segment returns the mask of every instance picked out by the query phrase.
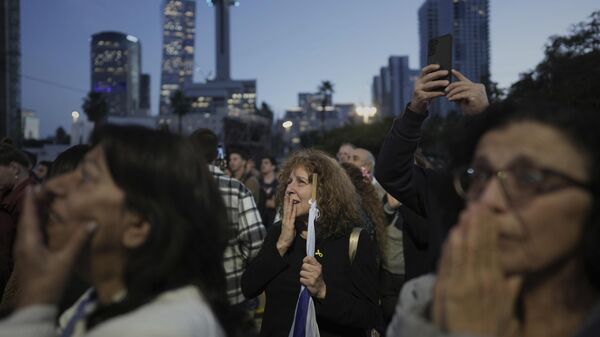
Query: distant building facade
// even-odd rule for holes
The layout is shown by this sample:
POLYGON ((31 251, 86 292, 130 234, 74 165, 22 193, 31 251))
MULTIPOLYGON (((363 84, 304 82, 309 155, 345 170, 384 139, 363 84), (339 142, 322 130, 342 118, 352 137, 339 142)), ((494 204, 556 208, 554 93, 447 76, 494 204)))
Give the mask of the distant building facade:
POLYGON ((23 139, 30 140, 39 140, 39 119, 36 113, 32 110, 22 109, 22 119, 23 139))
POLYGON ((195 27, 196 5, 195 1, 191 0, 165 0, 163 4, 163 13, 162 27, 163 35, 159 111, 160 114, 167 114, 171 112, 170 99, 174 92, 179 90, 183 90, 185 86, 191 85, 193 81, 195 36, 195 27))
POLYGON ((21 116, 21 62, 20 39, 20 0, 1 0, 0 3, 0 138, 9 137, 18 143, 22 139, 21 116))
MULTIPOLYGON (((490 72, 489 11, 489 0, 426 0, 418 11, 419 21, 420 51, 420 60, 421 68, 427 65, 427 47, 429 39, 435 37, 451 33, 453 37, 453 67, 475 82, 484 82, 489 80, 490 72)), ((456 109, 455 105, 443 99, 435 99, 430 106, 430 112, 445 116, 451 111, 456 109)))
POLYGON ((323 111, 323 96, 319 93, 304 92, 298 94, 298 106, 286 109, 283 118, 279 119, 274 126, 286 144, 286 151, 292 150, 300 145, 302 135, 308 133, 313 132, 328 131, 333 129, 342 127, 355 120, 356 106, 351 103, 333 103, 333 95, 328 95, 325 99, 325 108, 323 111))
POLYGON ((151 78, 149 74, 141 74, 140 79, 140 102, 139 109, 142 115, 150 115, 151 107, 151 78))
POLYGON ((411 99, 415 80, 420 72, 409 68, 409 56, 390 56, 388 60, 388 65, 380 69, 379 75, 374 76, 371 88, 373 105, 378 109, 378 114, 379 118, 394 117, 400 116, 411 99))
POLYGON ((138 113, 140 105, 140 83, 141 61, 141 47, 138 39, 133 36, 118 32, 101 32, 91 36, 91 91, 103 93, 108 103, 110 116, 131 116, 138 113))

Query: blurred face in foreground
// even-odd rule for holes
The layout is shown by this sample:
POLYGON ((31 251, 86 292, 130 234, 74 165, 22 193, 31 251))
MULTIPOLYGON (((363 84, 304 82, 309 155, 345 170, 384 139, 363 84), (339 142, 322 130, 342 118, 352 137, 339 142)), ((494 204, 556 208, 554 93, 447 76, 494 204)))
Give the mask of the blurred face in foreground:
MULTIPOLYGON (((561 261, 579 258, 583 227, 591 208, 592 196, 582 185, 590 180, 586 169, 588 165, 586 158, 570 140, 555 128, 533 121, 518 121, 501 128, 487 132, 480 140, 471 166, 473 174, 469 188, 466 192, 467 207, 462 214, 470 216, 478 206, 488 214, 488 225, 492 223, 499 224, 499 251, 501 263, 507 274, 527 274, 540 272, 561 261)), ((487 226, 483 220, 480 226, 487 226)))
POLYGON ((92 256, 111 256, 115 258, 115 263, 124 258, 127 250, 143 244, 150 229, 149 225, 138 214, 127 209, 125 203, 125 193, 114 182, 107 164, 102 146, 95 146, 86 156, 76 170, 49 180, 45 186, 45 190, 54 197, 49 208, 49 219, 47 227, 50 249, 60 249, 68 240, 74 227, 93 222, 97 223, 97 228, 89 245, 89 249, 92 256))

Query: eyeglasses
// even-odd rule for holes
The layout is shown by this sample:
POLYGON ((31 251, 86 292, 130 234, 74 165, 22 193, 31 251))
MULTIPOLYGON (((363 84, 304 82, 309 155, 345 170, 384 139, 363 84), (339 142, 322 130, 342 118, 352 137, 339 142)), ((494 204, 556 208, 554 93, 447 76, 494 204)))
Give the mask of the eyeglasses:
POLYGON ((549 193, 570 187, 575 187, 587 190, 593 193, 591 186, 587 184, 558 171, 548 168, 536 166, 526 160, 516 160, 504 169, 498 170, 492 169, 489 164, 482 163, 460 169, 454 172, 454 187, 457 193, 466 200, 478 200, 486 187, 489 181, 493 177, 498 178, 502 189, 508 201, 513 204, 521 205, 539 195, 549 193))

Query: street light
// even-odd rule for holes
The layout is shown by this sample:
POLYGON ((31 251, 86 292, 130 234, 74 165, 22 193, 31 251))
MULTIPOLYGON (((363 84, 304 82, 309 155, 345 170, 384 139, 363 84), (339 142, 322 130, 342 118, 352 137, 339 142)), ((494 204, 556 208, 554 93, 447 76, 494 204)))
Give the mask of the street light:
POLYGON ((356 114, 359 116, 363 117, 363 122, 366 124, 370 123, 369 122, 369 118, 370 118, 374 117, 377 111, 377 107, 361 106, 357 106, 356 109, 356 114))
POLYGON ((293 122, 288 120, 289 121, 286 121, 282 123, 282 127, 286 130, 286 132, 293 126, 293 122))
POLYGON ((80 116, 80 113, 77 111, 72 111, 71 115, 73 122, 73 123, 77 123, 80 116))
POLYGON ((290 146, 289 141, 290 143, 289 136, 289 131, 293 125, 293 122, 289 120, 282 123, 282 126, 285 130, 285 140, 286 146, 284 150, 285 154, 289 153, 289 148, 290 146))

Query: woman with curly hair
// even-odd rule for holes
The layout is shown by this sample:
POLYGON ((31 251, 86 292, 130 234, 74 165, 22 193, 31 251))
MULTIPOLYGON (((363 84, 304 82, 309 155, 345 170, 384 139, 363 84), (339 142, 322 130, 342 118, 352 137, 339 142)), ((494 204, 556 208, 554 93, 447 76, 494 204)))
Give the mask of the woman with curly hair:
POLYGON ((242 278, 242 289, 245 296, 251 298, 265 291, 266 303, 261 332, 261 336, 287 336, 292 324, 300 284, 306 286, 314 300, 320 336, 365 336, 365 331, 376 326, 380 319, 377 290, 376 246, 369 235, 360 234, 355 256, 352 262, 349 256, 349 238, 354 227, 360 227, 360 204, 358 194, 347 174, 337 162, 322 151, 307 149, 296 152, 284 163, 279 176, 280 183, 276 197, 277 202, 280 207, 282 220, 272 226, 257 257, 248 266, 242 278), (306 257, 306 233, 314 173, 318 174, 317 201, 320 215, 315 222, 316 240, 315 257, 306 257))

